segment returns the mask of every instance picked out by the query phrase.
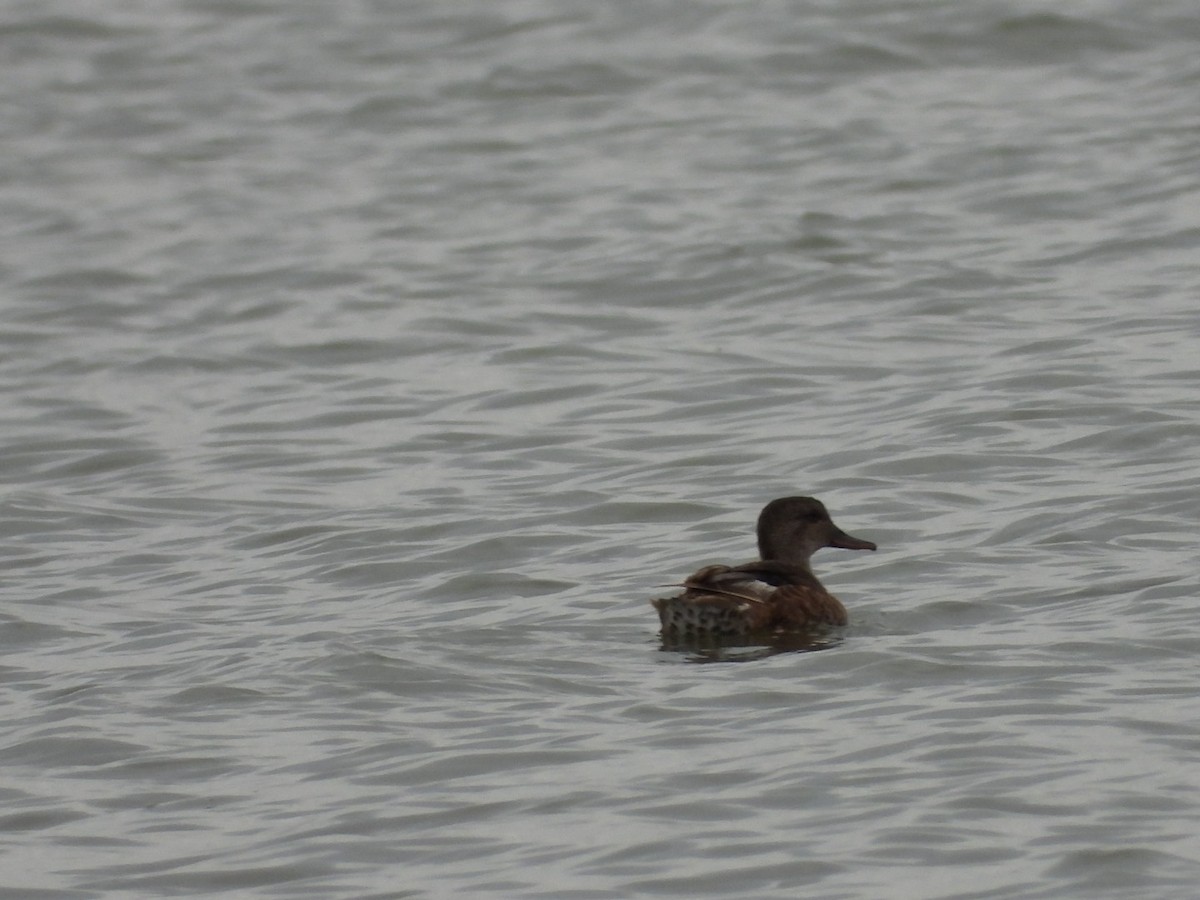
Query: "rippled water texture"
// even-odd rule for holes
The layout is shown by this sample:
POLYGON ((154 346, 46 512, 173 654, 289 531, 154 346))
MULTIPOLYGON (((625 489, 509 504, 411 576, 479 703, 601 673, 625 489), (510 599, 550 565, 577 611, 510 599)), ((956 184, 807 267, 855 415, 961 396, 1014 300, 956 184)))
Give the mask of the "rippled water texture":
POLYGON ((1199 469, 1200 18, 1185 0, 1049 2, 372 2, 12 0, 0 9, 0 160, 1 647, 5 728, 0 746, 0 894, 44 900, 185 896, 296 898, 1177 898, 1200 884, 1200 763, 1196 545, 1199 469), (815 568, 850 610, 851 624, 823 647, 663 650, 648 599, 701 564, 750 558, 754 516, 769 498, 815 494, 849 532, 880 544, 877 554, 822 551, 815 568))

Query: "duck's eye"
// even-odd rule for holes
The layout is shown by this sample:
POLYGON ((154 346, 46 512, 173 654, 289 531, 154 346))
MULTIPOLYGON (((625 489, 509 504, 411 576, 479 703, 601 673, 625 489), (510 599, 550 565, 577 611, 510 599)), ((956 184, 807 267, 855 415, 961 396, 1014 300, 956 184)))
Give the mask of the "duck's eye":
POLYGON ((813 523, 818 522, 822 519, 820 513, 814 510, 802 512, 799 517, 801 521, 808 523, 813 523))

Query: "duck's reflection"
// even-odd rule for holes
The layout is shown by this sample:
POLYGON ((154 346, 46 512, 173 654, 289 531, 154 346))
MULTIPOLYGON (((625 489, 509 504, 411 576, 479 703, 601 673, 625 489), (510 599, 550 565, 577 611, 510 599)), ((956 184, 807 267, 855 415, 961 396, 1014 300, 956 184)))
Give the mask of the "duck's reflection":
POLYGON ((763 659, 774 655, 786 653, 812 652, 829 649, 842 643, 844 636, 839 631, 825 630, 815 630, 767 635, 756 641, 746 637, 721 639, 709 636, 699 637, 693 636, 685 638, 669 634, 662 635, 659 650, 663 652, 686 654, 686 661, 698 663, 723 662, 745 662, 763 659))

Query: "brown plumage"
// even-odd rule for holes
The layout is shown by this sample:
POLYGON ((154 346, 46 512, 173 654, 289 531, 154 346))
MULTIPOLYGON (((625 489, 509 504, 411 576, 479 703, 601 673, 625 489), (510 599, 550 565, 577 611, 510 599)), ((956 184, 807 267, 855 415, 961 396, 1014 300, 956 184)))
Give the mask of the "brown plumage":
POLYGON ((787 632, 825 625, 846 625, 846 608, 815 578, 808 563, 812 553, 823 547, 875 550, 876 544, 847 535, 833 523, 823 504, 810 497, 790 497, 774 500, 764 508, 758 519, 757 536, 761 559, 736 566, 712 565, 702 568, 683 582, 684 592, 676 596, 652 600, 660 616, 664 637, 716 637, 787 632))

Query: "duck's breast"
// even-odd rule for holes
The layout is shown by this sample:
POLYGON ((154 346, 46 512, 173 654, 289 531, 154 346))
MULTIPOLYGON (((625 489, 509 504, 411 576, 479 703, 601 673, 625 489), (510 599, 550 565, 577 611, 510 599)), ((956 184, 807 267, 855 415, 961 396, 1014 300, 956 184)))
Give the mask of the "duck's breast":
POLYGON ((792 630, 817 625, 846 625, 848 621, 847 611, 840 601, 822 588, 805 585, 784 585, 775 590, 773 609, 773 628, 792 630))

